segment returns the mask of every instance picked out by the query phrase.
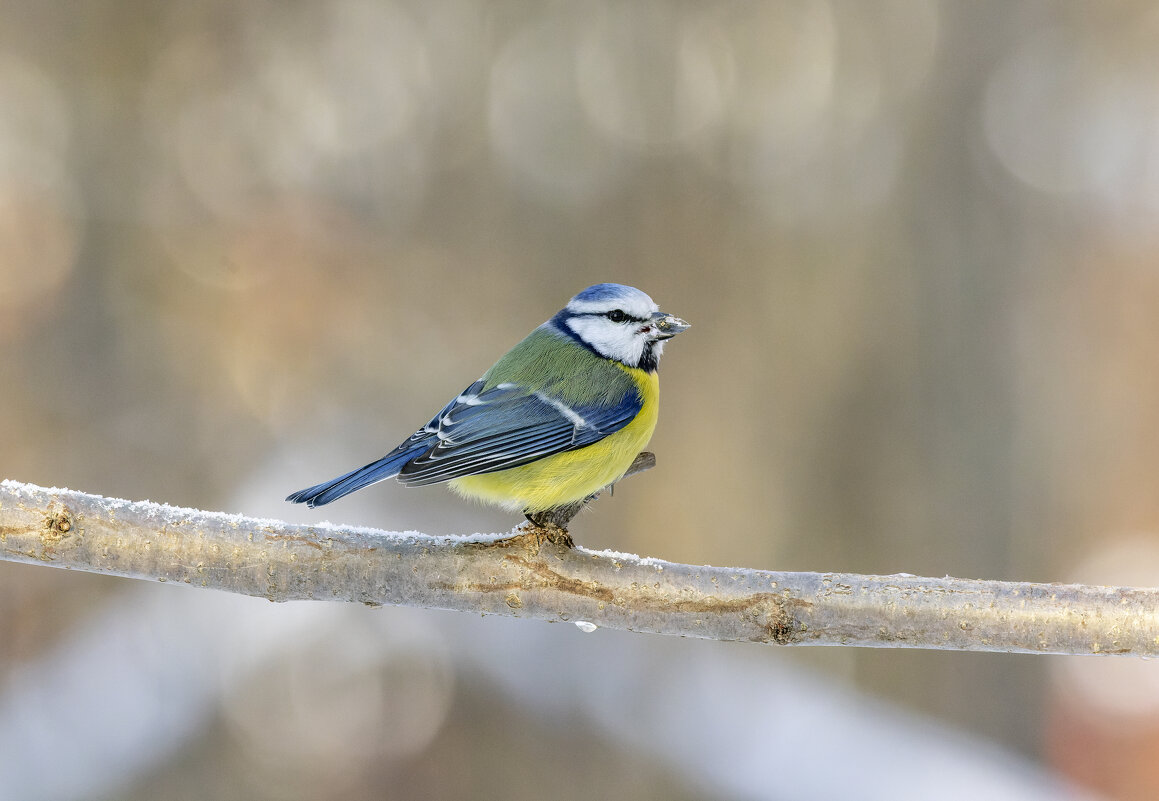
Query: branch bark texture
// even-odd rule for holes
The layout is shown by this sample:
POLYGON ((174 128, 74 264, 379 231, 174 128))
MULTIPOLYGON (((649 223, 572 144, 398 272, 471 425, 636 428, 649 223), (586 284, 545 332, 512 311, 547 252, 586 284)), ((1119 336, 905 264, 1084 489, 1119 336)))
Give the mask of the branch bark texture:
POLYGON ((0 559, 197 586, 264 597, 272 601, 312 599, 426 607, 573 622, 586 631, 599 627, 712 639, 790 645, 840 645, 1063 654, 1159 655, 1159 590, 918 577, 786 572, 684 565, 624 554, 560 547, 532 531, 516 529, 513 536, 440 537, 323 525, 310 526, 103 497, 6 481, 0 484, 0 559))

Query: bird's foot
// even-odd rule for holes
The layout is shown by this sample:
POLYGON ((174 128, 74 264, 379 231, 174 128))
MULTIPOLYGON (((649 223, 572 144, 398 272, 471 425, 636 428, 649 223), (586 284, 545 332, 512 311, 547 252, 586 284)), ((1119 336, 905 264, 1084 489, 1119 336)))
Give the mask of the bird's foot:
POLYGON ((488 548, 513 548, 525 550, 532 555, 538 555, 543 545, 549 543, 561 548, 568 549, 574 548, 574 542, 566 528, 545 515, 529 515, 526 521, 515 528, 509 536, 479 544, 471 544, 471 547, 488 548))
POLYGON ((563 548, 570 549, 574 548, 574 542, 566 528, 551 520, 539 520, 528 514, 528 519, 531 525, 522 531, 526 532, 522 535, 534 538, 540 547, 546 542, 563 548))
POLYGON ((483 543, 471 543, 469 547, 486 548, 521 549, 534 556, 538 555, 543 546, 548 543, 564 549, 574 549, 574 542, 566 529, 552 522, 535 522, 530 519, 526 522, 516 527, 510 536, 483 543))
MULTIPOLYGON (((525 516, 530 525, 522 525, 516 529, 517 534, 492 542, 489 546, 508 547, 527 543, 536 553, 545 542, 567 549, 574 548, 574 542, 568 531, 568 526, 573 518, 589 503, 599 496, 599 491, 579 501, 565 505, 535 512, 524 512, 525 516)), ((649 469, 655 465, 655 456, 649 452, 641 452, 637 457, 621 479, 649 469)))
MULTIPOLYGON (((577 502, 536 512, 525 512, 525 516, 532 526, 533 531, 542 533, 545 540, 567 548, 574 548, 574 543, 567 530, 571 520, 599 495, 598 491, 577 502)), ((653 467, 656 462, 654 454, 647 452, 640 452, 620 480, 653 467)), ((605 488, 611 491, 615 483, 605 488)))

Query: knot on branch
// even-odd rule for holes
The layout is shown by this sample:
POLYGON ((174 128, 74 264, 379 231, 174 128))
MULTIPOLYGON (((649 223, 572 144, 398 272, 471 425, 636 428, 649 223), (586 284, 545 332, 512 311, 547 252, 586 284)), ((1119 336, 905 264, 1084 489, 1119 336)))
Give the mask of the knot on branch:
POLYGON ((55 513, 50 513, 46 519, 46 528, 64 534, 68 533, 73 527, 73 515, 67 508, 63 508, 55 513))
POLYGON ((56 547, 68 536, 75 526, 74 514, 66 506, 53 504, 46 511, 43 527, 40 537, 44 558, 51 558, 56 547))

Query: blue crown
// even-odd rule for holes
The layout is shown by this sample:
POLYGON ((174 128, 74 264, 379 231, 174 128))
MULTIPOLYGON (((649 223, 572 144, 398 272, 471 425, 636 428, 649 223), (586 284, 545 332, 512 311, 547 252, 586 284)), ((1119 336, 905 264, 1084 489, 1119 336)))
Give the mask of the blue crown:
POLYGON ((598 301, 619 298, 641 292, 631 287, 615 283, 600 283, 589 287, 577 294, 574 299, 582 301, 598 301))

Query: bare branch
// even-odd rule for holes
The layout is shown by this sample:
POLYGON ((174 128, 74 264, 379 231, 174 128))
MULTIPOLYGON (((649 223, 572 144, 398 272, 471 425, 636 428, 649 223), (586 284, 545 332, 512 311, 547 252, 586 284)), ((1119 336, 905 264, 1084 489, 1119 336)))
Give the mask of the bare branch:
POLYGON ((428 607, 575 622, 587 631, 593 626, 724 640, 806 645, 846 645, 1040 653, 1157 655, 1159 648, 1159 590, 891 576, 800 573, 689 566, 616 553, 562 548, 525 529, 507 537, 439 537, 327 526, 307 526, 90 495, 5 481, 0 484, 0 555, 1 559, 198 586, 264 597, 274 601, 317 599, 428 607))

